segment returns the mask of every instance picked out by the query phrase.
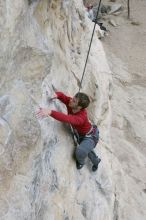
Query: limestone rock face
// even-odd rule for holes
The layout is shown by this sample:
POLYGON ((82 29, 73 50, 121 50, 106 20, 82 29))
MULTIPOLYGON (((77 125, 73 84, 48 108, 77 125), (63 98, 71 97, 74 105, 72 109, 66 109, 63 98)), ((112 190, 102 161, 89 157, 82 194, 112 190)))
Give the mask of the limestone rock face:
MULTIPOLYGON (((0 97, 0 220, 68 220, 72 219, 79 220, 85 219, 92 220, 103 220, 122 219, 122 210, 126 206, 125 201, 128 194, 124 173, 118 161, 112 151, 110 139, 111 113, 110 101, 112 94, 112 79, 111 74, 102 45, 95 33, 84 80, 82 86, 82 91, 88 93, 92 101, 88 111, 91 120, 98 125, 101 134, 99 143, 95 150, 102 160, 99 169, 96 173, 92 173, 89 160, 81 171, 76 171, 75 162, 73 156, 75 147, 74 147, 69 128, 61 123, 51 118, 47 118, 42 120, 38 120, 35 113, 40 106, 66 112, 64 106, 57 101, 50 102, 49 99, 54 93, 52 85, 59 90, 69 95, 73 96, 78 90, 91 35, 94 24, 90 22, 86 15, 82 1, 75 0, 71 1, 67 0, 37 0, 33 1, 19 0, 7 1, 1 0, 0 5, 0 97)), ((128 213, 124 219, 128 219, 128 213)), ((133 209, 129 207, 130 212, 133 209)))

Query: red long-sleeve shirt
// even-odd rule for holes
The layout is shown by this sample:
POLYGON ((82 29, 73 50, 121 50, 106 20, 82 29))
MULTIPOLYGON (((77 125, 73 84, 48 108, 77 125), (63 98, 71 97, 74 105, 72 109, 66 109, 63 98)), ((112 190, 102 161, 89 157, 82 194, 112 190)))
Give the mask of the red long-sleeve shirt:
POLYGON ((50 116, 54 118, 59 121, 64 122, 70 123, 74 129, 75 129, 79 132, 77 133, 84 135, 88 133, 92 126, 88 119, 87 114, 87 113, 86 109, 83 109, 76 113, 73 113, 71 107, 70 109, 69 104, 71 97, 66 96, 66 95, 61 92, 56 92, 57 98, 66 105, 68 113, 68 115, 61 112, 59 112, 52 110, 50 116))

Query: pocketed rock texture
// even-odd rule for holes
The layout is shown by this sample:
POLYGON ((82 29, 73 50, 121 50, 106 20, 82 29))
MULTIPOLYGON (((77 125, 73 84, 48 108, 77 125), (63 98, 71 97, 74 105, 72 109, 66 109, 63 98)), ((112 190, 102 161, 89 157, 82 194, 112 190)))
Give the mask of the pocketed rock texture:
MULTIPOLYGON (((0 10, 0 91, 0 220, 7 220, 101 220, 117 220, 144 219, 145 211, 144 206, 146 198, 142 195, 143 205, 137 190, 134 198, 139 200, 135 203, 130 199, 131 192, 127 186, 127 179, 131 178, 125 171, 112 148, 110 131, 112 119, 111 103, 113 82, 112 81, 112 74, 107 62, 104 50, 101 43, 98 39, 98 26, 94 36, 86 72, 82 86, 82 91, 88 93, 92 101, 88 110, 91 121, 98 125, 100 132, 100 140, 95 150, 102 160, 96 173, 91 172, 92 164, 88 161, 80 171, 76 170, 74 156, 74 146, 69 127, 49 117, 39 121, 35 114, 40 106, 65 112, 64 106, 58 101, 48 101, 54 95, 53 86, 58 90, 72 96, 78 91, 92 30, 94 24, 88 19, 82 0, 34 0, 29 1, 23 0, 0 0, 0 10)), ((143 165, 139 156, 139 168, 143 170, 143 165)), ((141 181, 137 179, 137 189, 141 181)))

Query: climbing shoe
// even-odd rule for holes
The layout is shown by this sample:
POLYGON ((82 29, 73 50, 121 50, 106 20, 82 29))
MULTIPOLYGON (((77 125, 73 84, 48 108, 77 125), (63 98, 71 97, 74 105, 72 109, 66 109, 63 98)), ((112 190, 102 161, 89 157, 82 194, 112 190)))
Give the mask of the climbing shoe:
POLYGON ((81 169, 84 165, 79 163, 80 162, 76 161, 76 167, 77 169, 81 169))
POLYGON ((92 167, 92 171, 95 172, 98 168, 98 166, 101 160, 102 159, 98 158, 98 164, 97 165, 93 165, 92 167))

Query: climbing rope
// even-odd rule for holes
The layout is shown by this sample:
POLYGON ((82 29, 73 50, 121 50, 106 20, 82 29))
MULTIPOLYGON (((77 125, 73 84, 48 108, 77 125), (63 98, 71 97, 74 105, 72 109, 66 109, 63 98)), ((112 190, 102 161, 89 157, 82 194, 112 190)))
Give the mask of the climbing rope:
POLYGON ((127 4, 128 12, 128 19, 130 19, 130 0, 127 0, 127 4))
POLYGON ((98 18, 99 11, 101 3, 102 0, 100 0, 98 6, 98 8, 96 16, 94 25, 91 38, 88 51, 87 54, 87 55, 84 67, 81 79, 79 88, 79 92, 80 92, 82 85, 82 83, 85 73, 87 63, 90 51, 93 38, 94 33, 98 18))

